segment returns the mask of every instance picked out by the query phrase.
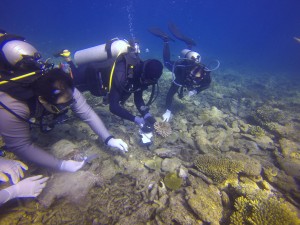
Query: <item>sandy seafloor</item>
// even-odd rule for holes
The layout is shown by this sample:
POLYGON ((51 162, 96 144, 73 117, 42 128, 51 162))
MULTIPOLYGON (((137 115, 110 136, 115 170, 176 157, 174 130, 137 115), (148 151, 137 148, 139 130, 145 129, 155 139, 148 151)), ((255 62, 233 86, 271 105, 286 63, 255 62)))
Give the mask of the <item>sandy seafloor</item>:
MULTIPOLYGON (((57 126, 49 135, 41 134, 37 129, 33 133, 33 137, 37 143, 58 157, 78 159, 85 155, 99 153, 100 157, 85 166, 81 171, 74 173, 61 173, 39 168, 29 163, 30 170, 25 175, 42 174, 50 177, 47 187, 37 199, 25 199, 13 200, 0 208, 0 224, 160 224, 299 224, 300 195, 299 191, 300 167, 300 82, 286 78, 284 74, 257 74, 247 71, 241 72, 220 69, 213 73, 213 81, 210 88, 193 97, 180 100, 176 97, 174 101, 174 116, 170 122, 172 134, 164 138, 158 134, 154 134, 154 144, 149 148, 141 146, 137 126, 130 122, 122 120, 110 113, 107 105, 103 104, 101 98, 92 97, 89 93, 84 93, 89 103, 101 117, 114 136, 124 139, 129 145, 129 152, 124 155, 106 147, 95 135, 88 126, 71 114, 68 122, 57 126)), ((164 110, 164 102, 171 80, 170 72, 165 71, 160 84, 160 93, 150 110, 159 122, 164 110)), ((133 112, 137 113, 132 98, 124 106, 133 112)), ((12 154, 7 153, 9 157, 14 158, 12 154)))

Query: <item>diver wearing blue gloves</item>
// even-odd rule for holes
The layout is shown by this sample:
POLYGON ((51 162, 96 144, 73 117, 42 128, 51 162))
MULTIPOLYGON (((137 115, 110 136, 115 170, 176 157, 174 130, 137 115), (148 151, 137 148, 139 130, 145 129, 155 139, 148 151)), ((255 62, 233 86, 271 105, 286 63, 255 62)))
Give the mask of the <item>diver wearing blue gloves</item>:
MULTIPOLYGON (((163 54, 164 65, 172 72, 173 79, 166 98, 166 111, 163 115, 163 121, 169 122, 172 116, 172 103, 174 95, 177 93, 179 98, 183 98, 184 91, 187 90, 188 92, 188 96, 190 97, 201 92, 209 87, 211 82, 211 78, 210 73, 212 70, 208 69, 205 65, 201 63, 201 58, 200 54, 190 49, 197 44, 191 39, 182 34, 174 24, 169 24, 169 29, 174 36, 178 39, 186 43, 188 48, 181 51, 181 58, 173 62, 170 57, 170 52, 169 41, 175 41, 159 28, 150 28, 149 31, 154 35, 162 39, 164 43, 163 54)), ((217 69, 219 65, 217 67, 213 70, 217 69)))
POLYGON ((109 132, 100 118, 88 104, 82 94, 74 86, 72 78, 61 69, 53 68, 53 65, 42 61, 40 55, 34 47, 19 36, 9 35, 2 31, 0 33, 0 69, 1 73, 0 82, 0 133, 8 150, 14 153, 19 157, 42 166, 64 171, 74 172, 80 169, 84 165, 85 161, 61 160, 51 155, 33 143, 30 137, 30 126, 39 126, 44 133, 51 130, 56 123, 61 123, 68 109, 72 109, 79 117, 89 125, 92 129, 108 146, 117 148, 123 152, 128 152, 128 146, 123 140, 114 138, 109 132))

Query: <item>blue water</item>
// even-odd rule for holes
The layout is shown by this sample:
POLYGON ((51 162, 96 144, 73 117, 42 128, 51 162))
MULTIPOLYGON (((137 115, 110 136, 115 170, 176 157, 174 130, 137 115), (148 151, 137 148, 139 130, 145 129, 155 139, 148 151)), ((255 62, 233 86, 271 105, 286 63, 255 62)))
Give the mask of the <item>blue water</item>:
MULTIPOLYGON (((290 0, 286 1, 278 0, 187 0, 112 0, 108 1, 92 0, 81 1, 77 0, 58 0, 44 1, 32 0, 26 1, 2 0, 0 10, 0 27, 11 33, 22 35, 40 51, 44 57, 49 57, 56 51, 63 48, 67 48, 74 51, 100 44, 114 37, 129 39, 133 36, 139 40, 141 45, 143 58, 155 57, 161 59, 162 41, 148 32, 147 28, 155 26, 168 32, 167 25, 171 21, 177 25, 184 34, 194 39, 198 43, 194 50, 199 52, 204 60, 219 59, 223 68, 280 76, 298 77, 300 66, 300 45, 292 37, 300 37, 300 0, 290 0), (149 52, 144 51, 148 48, 149 52)), ((171 47, 173 57, 177 57, 181 49, 185 47, 184 43, 177 40, 171 47)))

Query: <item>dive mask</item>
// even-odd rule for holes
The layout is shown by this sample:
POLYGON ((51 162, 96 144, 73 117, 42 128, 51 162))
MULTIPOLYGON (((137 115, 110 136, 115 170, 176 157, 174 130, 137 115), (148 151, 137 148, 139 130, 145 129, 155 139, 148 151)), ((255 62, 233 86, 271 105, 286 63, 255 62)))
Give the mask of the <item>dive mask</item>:
POLYGON ((56 113, 58 114, 63 112, 67 110, 75 104, 75 100, 72 98, 71 100, 65 103, 57 104, 50 104, 51 110, 56 113))

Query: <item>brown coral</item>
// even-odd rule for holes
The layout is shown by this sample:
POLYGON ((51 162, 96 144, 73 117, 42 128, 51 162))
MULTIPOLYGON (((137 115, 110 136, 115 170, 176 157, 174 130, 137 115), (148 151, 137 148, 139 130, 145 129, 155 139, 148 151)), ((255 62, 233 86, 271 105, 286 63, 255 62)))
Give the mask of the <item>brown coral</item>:
POLYGON ((163 137, 166 137, 172 134, 172 131, 170 123, 166 122, 156 122, 154 125, 155 131, 160 135, 163 137))
POLYGON ((206 175, 213 179, 216 183, 220 183, 229 178, 236 175, 240 172, 243 171, 244 167, 242 163, 238 161, 234 160, 224 157, 216 157, 212 155, 206 154, 207 155, 202 155, 198 156, 194 162, 197 169, 204 173, 206 175))

